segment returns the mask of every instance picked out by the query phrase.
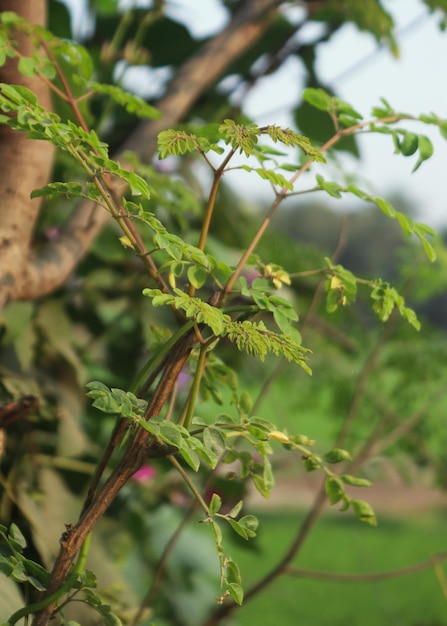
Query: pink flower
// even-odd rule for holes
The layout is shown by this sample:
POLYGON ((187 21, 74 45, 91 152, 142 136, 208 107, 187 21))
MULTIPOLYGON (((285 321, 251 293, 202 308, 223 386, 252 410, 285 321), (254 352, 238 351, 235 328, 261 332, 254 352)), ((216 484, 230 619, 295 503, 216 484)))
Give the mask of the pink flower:
POLYGON ((144 484, 148 482, 154 478, 156 474, 156 470, 152 466, 148 465, 144 465, 134 473, 131 479, 140 484, 144 484))

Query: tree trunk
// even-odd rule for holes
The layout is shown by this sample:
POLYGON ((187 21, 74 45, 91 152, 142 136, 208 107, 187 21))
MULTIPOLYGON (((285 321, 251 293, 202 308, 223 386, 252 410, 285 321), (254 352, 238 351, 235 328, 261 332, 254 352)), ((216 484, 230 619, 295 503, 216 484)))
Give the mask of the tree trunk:
MULTIPOLYGON (((28 139, 24 133, 16 131, 3 124, 0 127, 0 215, 1 221, 0 244, 0 309, 3 304, 15 296, 24 282, 31 252, 31 241, 34 227, 41 204, 41 199, 30 199, 31 190, 46 185, 51 172, 54 150, 53 146, 47 142, 28 139)), ((41 106, 51 110, 51 98, 49 89, 38 77, 24 77, 18 71, 18 58, 9 59, 0 70, 0 81, 9 84, 20 84, 32 90, 36 95, 41 106)), ((46 0, 0 0, 0 11, 12 10, 24 17, 32 24, 44 25, 46 20, 46 0)), ((18 50, 26 57, 32 53, 32 43, 23 33, 17 33, 18 50)))

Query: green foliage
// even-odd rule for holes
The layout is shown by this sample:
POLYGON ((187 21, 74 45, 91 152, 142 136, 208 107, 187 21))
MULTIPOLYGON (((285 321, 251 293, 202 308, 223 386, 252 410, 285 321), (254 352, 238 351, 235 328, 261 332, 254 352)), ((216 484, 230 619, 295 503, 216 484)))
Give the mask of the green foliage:
MULTIPOLYGON (((327 500, 371 527, 378 523, 369 503, 349 496, 349 487, 369 487, 369 479, 349 473, 357 458, 339 442, 325 453, 314 451, 315 440, 301 433, 290 433, 278 409, 271 420, 264 417, 246 389, 241 389, 237 371, 240 358, 258 373, 261 364, 275 355, 311 374, 310 360, 332 359, 332 349, 316 341, 313 353, 302 345, 301 332, 316 320, 320 291, 316 282, 303 285, 308 276, 324 280, 327 314, 355 305, 366 290, 379 322, 387 322, 395 311, 417 331, 421 323, 398 290, 382 278, 363 278, 337 261, 320 255, 315 267, 311 256, 304 260, 310 266, 298 272, 295 258, 281 266, 277 258, 262 260, 255 252, 283 199, 302 191, 301 178, 306 171, 332 162, 332 147, 362 131, 390 134, 396 154, 417 159, 413 172, 431 157, 434 150, 428 137, 399 126, 406 123, 435 125, 447 137, 447 123, 433 114, 416 117, 394 111, 385 99, 366 121, 353 106, 315 85, 301 94, 307 106, 323 113, 334 128, 317 146, 308 135, 274 125, 262 126, 228 113, 214 115, 212 122, 162 130, 158 136, 158 158, 183 157, 173 176, 141 163, 135 154, 115 160, 109 147, 108 126, 116 127, 109 145, 135 123, 133 116, 151 121, 161 116, 155 107, 112 82, 120 57, 135 65, 151 57, 141 45, 161 9, 157 5, 136 28, 130 47, 119 52, 121 36, 135 15, 118 15, 116 2, 96 2, 97 18, 102 25, 105 15, 116 21, 116 32, 101 53, 29 25, 12 12, 1 14, 0 64, 16 56, 21 75, 41 79, 52 88, 56 101, 55 112, 45 111, 32 91, 21 85, 0 84, 0 122, 30 138, 53 143, 60 153, 54 180, 31 192, 31 198, 41 198, 65 215, 67 200, 90 200, 111 214, 115 222, 60 297, 66 301, 46 300, 35 309, 14 303, 2 320, 5 344, 13 346, 25 374, 40 370, 41 364, 72 392, 87 383, 89 443, 84 443, 81 426, 85 409, 82 398, 73 432, 80 440, 81 458, 64 458, 55 434, 67 424, 54 420, 39 431, 40 464, 45 462, 47 447, 66 474, 89 471, 95 478, 81 517, 69 532, 83 532, 88 515, 113 501, 111 517, 128 519, 138 552, 143 551, 147 500, 153 509, 170 496, 170 471, 203 513, 201 524, 208 524, 216 547, 222 592, 218 604, 229 598, 237 605, 243 604, 244 590, 240 566, 228 555, 226 527, 245 542, 257 537, 258 518, 245 510, 243 497, 228 505, 213 485, 221 467, 231 468, 232 478, 268 499, 274 487, 276 448, 299 459, 305 472, 321 472, 327 500), (219 204, 224 181, 235 168, 255 175, 273 191, 271 205, 257 230, 249 236, 240 252, 213 231, 213 220, 230 211, 219 204), (139 442, 158 477, 149 493, 137 492, 140 459, 131 458, 133 441, 139 442), (120 494, 110 497, 111 481, 101 480, 110 463, 116 473, 125 461, 135 474, 120 494), (13 39, 16 28, 34 44, 30 56, 21 56, 13 39), (105 441, 115 419, 116 425, 103 457, 98 457, 96 443, 105 441), (201 402, 211 400, 214 406, 211 417, 201 417, 201 402), (119 441, 119 462, 114 457, 116 433, 125 433, 119 441), (194 172, 196 162, 207 169, 209 179, 194 172), (106 68, 95 66, 102 53, 106 68), (25 349, 18 337, 30 338, 25 349), (135 380, 129 382, 129 363, 135 380), (143 263, 135 267, 135 255, 143 263), (41 350, 40 362, 33 354, 41 350)), ((77 599, 89 605, 106 625, 122 624, 109 602, 96 592, 96 576, 84 568, 88 541, 84 537, 83 548, 61 586, 53 594, 12 614, 10 624, 55 602, 77 599)), ((397 210, 388 200, 368 194, 353 183, 342 185, 316 172, 314 188, 340 200, 346 193, 376 206, 409 236, 414 235, 430 261, 435 262, 434 230, 397 210)), ((43 592, 50 583, 51 572, 23 555, 28 541, 14 523, 0 528, 2 547, 0 570, 15 581, 43 592)), ((395 49, 390 15, 374 0, 366 2, 330 2, 316 10, 315 19, 328 20, 334 29, 340 21, 352 21, 395 49)), ((133 577, 140 567, 156 585, 169 557, 169 547, 160 562, 147 565, 139 553, 128 556, 133 577)), ((29 434, 9 451, 12 478, 17 474, 16 449, 26 458, 29 434)), ((163 603, 175 605, 174 576, 163 591, 163 603)), ((51 400, 45 411, 55 414, 47 373, 39 383, 51 400)), ((293 395, 299 396, 306 384, 297 373, 293 395)), ((207 113, 199 102, 193 118, 207 121, 207 113)), ((84 493, 87 481, 79 477, 73 490, 84 493)), ((4 386, 9 392, 17 384, 12 373, 4 386)), ((236 207, 229 221, 239 231, 236 207)), ((360 366, 353 360, 350 377, 360 366)))
POLYGON ((383 213, 392 219, 396 219, 401 227, 403 232, 408 236, 414 234, 421 242, 425 252, 430 261, 434 262, 436 259, 435 251, 428 238, 435 236, 435 231, 429 226, 423 223, 416 223, 408 216, 401 212, 396 210, 389 201, 379 197, 375 197, 368 194, 353 184, 343 186, 333 181, 326 181, 320 174, 315 177, 318 184, 317 189, 324 191, 329 195, 337 199, 341 198, 343 193, 349 193, 365 201, 373 203, 381 209, 383 213))

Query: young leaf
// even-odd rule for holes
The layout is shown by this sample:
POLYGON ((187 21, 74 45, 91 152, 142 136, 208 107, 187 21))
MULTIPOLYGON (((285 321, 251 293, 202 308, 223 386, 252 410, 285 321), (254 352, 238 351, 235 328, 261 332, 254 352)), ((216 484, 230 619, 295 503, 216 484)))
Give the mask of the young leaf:
POLYGON ((160 112, 155 108, 150 105, 141 98, 122 89, 118 86, 90 81, 87 86, 94 92, 107 95, 111 98, 118 104, 124 107, 130 113, 142 118, 157 119, 161 116, 160 112))
POLYGON ((197 453, 193 450, 187 446, 183 446, 180 450, 180 453, 185 461, 194 471, 198 471, 200 464, 200 459, 197 453))
POLYGON ((368 487, 372 485, 371 481, 361 478, 346 474, 344 474, 340 476, 340 478, 344 483, 352 486, 363 487, 368 487))
POLYGON ((249 514, 241 517, 238 521, 241 526, 246 529, 250 537, 256 536, 256 532, 259 525, 259 520, 253 515, 249 514))
POLYGON ((243 601, 243 597, 244 595, 243 590, 241 586, 235 583, 229 583, 227 586, 231 596, 237 605, 242 605, 243 601))
POLYGON ((243 505, 243 501, 241 500, 234 506, 228 514, 229 517, 231 518, 235 518, 237 517, 241 510, 243 505))
POLYGON ((325 483, 325 490, 329 500, 332 505, 338 502, 343 498, 345 494, 344 487, 342 481, 338 477, 334 476, 327 476, 325 483))
POLYGON ((239 567, 230 557, 227 562, 226 569, 226 578, 227 582, 231 583, 235 583, 240 585, 242 581, 239 567))
POLYGON ((377 520, 374 512, 371 506, 367 502, 360 500, 355 499, 351 499, 350 503, 354 511, 357 518, 362 522, 373 526, 377 526, 377 520))
POLYGON ((321 175, 317 175, 316 180, 320 188, 331 196, 335 198, 341 198, 341 191, 343 190, 339 184, 335 182, 326 181, 321 175))
POLYGON ((328 463, 333 464, 338 463, 344 461, 348 461, 352 460, 351 456, 348 451, 344 450, 345 449, 334 448, 323 456, 323 459, 328 463))
POLYGON ((307 102, 312 106, 320 110, 324 111, 328 111, 331 106, 331 96, 321 88, 305 88, 302 94, 303 99, 307 102))
POLYGON ((246 540, 250 538, 246 528, 240 525, 240 523, 234 519, 233 519, 229 517, 226 519, 229 524, 236 533, 241 537, 246 540))
POLYGON ((159 421, 159 437, 166 443, 175 447, 179 449, 183 447, 184 441, 179 429, 176 425, 171 422, 163 421, 159 421))
POLYGON ((206 427, 203 431, 202 436, 204 445, 215 453, 220 455, 225 449, 225 439, 222 433, 219 429, 211 427, 206 427))
POLYGON ((261 132, 259 128, 256 124, 251 124, 243 126, 236 124, 232 119, 225 119, 223 123, 219 126, 219 131, 223 136, 226 143, 231 145, 233 150, 237 150, 249 157, 253 153, 254 147, 258 142, 258 137, 261 132))
POLYGON ((419 157, 418 161, 412 171, 415 172, 425 160, 429 159, 432 155, 434 151, 433 146, 429 138, 423 135, 419 135, 419 157))
POLYGON ((222 500, 220 496, 216 493, 214 492, 211 499, 209 506, 210 515, 213 516, 217 513, 218 513, 221 508, 222 504, 222 500))
POLYGON ((308 472, 314 471, 320 469, 322 466, 322 462, 320 457, 316 455, 310 455, 305 458, 304 457, 303 463, 305 470, 308 472))
POLYGON ((158 134, 158 141, 159 159, 164 159, 168 156, 179 156, 198 149, 198 144, 197 137, 184 132, 171 129, 169 129, 158 134))
POLYGON ((19 528, 15 523, 10 524, 9 533, 9 538, 11 539, 22 549, 26 548, 27 544, 26 540, 19 528))

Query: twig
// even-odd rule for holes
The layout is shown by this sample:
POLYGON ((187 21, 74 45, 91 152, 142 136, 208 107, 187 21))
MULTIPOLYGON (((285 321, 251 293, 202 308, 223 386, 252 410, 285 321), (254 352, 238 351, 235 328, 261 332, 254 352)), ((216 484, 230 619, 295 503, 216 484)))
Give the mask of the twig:
POLYGON ((285 570, 285 573, 292 576, 330 582, 350 582, 348 583, 376 582, 406 575, 413 574, 431 568, 436 569, 436 562, 447 560, 447 552, 442 552, 434 555, 428 559, 404 568, 395 569, 382 572, 357 574, 348 574, 323 572, 288 566, 285 570))

